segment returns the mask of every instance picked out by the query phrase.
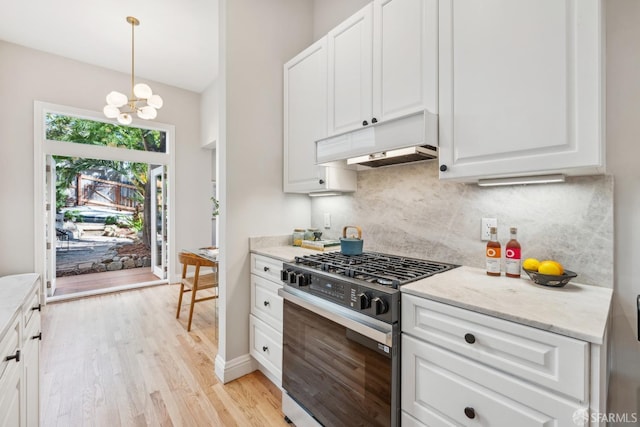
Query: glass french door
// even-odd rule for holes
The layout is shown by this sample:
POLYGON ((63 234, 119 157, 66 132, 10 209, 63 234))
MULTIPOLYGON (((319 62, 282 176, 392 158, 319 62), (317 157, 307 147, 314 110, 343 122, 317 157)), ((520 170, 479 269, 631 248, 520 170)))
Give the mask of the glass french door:
POLYGON ((152 169, 150 174, 151 180, 151 195, 150 199, 151 205, 151 247, 152 271, 159 279, 166 279, 166 262, 167 256, 166 251, 167 247, 166 243, 167 229, 167 225, 165 181, 165 166, 159 166, 152 169))
POLYGON ((54 295, 56 287, 56 253, 57 241, 56 218, 56 162, 52 155, 47 155, 45 163, 45 213, 46 241, 46 261, 47 265, 45 278, 46 284, 47 296, 50 297, 54 295))

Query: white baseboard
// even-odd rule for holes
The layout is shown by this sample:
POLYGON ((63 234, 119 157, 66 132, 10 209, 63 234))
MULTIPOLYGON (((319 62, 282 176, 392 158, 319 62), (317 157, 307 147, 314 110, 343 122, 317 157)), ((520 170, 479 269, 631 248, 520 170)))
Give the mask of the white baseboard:
POLYGON ((215 373, 219 380, 224 384, 234 380, 255 371, 258 367, 257 362, 248 354, 243 355, 231 360, 226 361, 218 354, 215 360, 215 373))

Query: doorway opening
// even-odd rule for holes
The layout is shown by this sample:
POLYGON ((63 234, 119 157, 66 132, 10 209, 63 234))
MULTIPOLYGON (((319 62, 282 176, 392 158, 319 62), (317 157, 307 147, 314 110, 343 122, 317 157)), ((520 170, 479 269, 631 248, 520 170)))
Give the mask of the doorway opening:
POLYGON ((39 268, 48 300, 64 299, 168 282, 174 269, 169 255, 173 249, 173 132, 173 126, 146 123, 123 126, 109 122, 96 113, 36 102, 35 115, 36 212, 42 212, 41 221, 36 221, 36 264, 39 268))
POLYGON ((58 156, 47 156, 47 170, 55 184, 52 203, 55 208, 56 245, 55 250, 55 281, 52 285, 51 293, 54 297, 136 283, 150 282, 166 279, 166 223, 164 178, 166 174, 164 166, 141 163, 58 156))

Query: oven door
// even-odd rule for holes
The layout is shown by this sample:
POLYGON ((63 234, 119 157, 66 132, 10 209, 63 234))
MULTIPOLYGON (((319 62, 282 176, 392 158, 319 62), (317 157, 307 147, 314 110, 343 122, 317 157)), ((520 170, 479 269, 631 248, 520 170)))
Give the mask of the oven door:
POLYGON ((282 385, 288 395, 320 423, 327 426, 397 426, 399 422, 399 382, 398 325, 390 325, 290 287, 286 286, 280 293, 284 297, 282 385))

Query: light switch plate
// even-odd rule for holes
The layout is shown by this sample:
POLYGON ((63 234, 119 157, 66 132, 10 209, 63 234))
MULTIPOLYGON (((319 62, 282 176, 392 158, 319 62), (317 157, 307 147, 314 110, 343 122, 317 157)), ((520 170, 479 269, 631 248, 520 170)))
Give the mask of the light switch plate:
POLYGON ((325 229, 329 229, 331 226, 331 217, 330 213, 324 213, 324 227, 325 229))
POLYGON ((497 219, 495 218, 482 218, 481 225, 481 240, 484 241, 489 241, 491 236, 490 235, 490 228, 492 227, 496 227, 497 229, 497 219))

